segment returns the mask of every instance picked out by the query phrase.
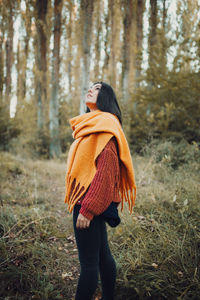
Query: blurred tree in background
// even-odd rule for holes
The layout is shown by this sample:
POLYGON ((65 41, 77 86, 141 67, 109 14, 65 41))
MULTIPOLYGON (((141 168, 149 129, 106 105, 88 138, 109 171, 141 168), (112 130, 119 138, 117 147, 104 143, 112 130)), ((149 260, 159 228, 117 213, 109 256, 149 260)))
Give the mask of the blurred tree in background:
POLYGON ((182 139, 199 142, 200 136, 199 122, 200 102, 199 96, 200 86, 200 19, 199 12, 200 4, 199 0, 178 0, 174 1, 140 0, 110 0, 106 1, 94 0, 46 0, 42 1, 34 0, 0 0, 0 117, 1 149, 27 153, 32 156, 41 155, 45 157, 59 156, 66 151, 72 139, 68 119, 84 111, 84 96, 91 83, 98 80, 103 80, 112 85, 116 92, 124 117, 124 129, 132 146, 139 152, 147 142, 153 139, 169 139, 178 142, 182 139))

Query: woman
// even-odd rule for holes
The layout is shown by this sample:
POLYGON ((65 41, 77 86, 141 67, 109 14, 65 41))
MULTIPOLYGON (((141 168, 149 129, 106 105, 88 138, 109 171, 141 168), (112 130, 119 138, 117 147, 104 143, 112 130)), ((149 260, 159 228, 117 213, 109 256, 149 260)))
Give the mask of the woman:
POLYGON ((108 210, 112 203, 122 204, 122 209, 124 200, 128 202, 131 213, 135 201, 136 191, 132 162, 128 145, 121 126, 121 112, 113 89, 107 84, 103 82, 96 82, 88 91, 86 98, 86 103, 89 113, 78 116, 70 120, 70 122, 75 140, 70 149, 68 157, 66 181, 66 192, 65 201, 68 205, 69 212, 73 212, 73 222, 81 269, 75 300, 91 300, 97 287, 98 281, 98 274, 100 273, 102 288, 102 300, 110 300, 114 299, 114 291, 116 276, 116 266, 108 245, 105 221, 102 213, 108 210))

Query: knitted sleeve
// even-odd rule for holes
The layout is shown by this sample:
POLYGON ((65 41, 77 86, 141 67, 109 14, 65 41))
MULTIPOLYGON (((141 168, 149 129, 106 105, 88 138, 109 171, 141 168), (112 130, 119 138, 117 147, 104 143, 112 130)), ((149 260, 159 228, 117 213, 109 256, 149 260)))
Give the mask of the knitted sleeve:
POLYGON ((97 170, 95 176, 92 181, 88 191, 85 196, 81 204, 80 213, 87 218, 92 220, 95 215, 99 215, 107 209, 111 202, 116 201, 114 202, 119 202, 119 191, 118 187, 119 183, 119 161, 115 143, 113 138, 111 139, 99 156, 97 160, 97 170))

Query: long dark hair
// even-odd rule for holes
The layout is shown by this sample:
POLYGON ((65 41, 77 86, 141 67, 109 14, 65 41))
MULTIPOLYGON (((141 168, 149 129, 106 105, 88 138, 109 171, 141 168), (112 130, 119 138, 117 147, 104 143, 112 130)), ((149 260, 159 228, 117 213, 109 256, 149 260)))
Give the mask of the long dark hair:
MULTIPOLYGON (((97 97, 97 99, 96 104, 98 109, 102 111, 111 113, 115 115, 116 115, 119 120, 119 121, 122 125, 122 116, 120 108, 118 104, 116 96, 111 86, 107 84, 104 82, 96 82, 92 85, 98 84, 97 83, 101 84, 101 88, 97 97)), ((87 112, 89 112, 89 108, 87 108, 87 112)))

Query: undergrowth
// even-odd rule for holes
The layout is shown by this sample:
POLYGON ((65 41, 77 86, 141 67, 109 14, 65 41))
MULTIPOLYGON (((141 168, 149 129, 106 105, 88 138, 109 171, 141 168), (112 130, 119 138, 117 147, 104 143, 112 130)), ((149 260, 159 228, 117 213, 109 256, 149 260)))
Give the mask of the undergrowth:
MULTIPOLYGON (((111 249, 116 260, 117 269, 116 300, 151 299, 200 299, 199 271, 200 263, 200 215, 199 196, 200 192, 199 175, 199 150, 197 144, 189 145, 184 142, 180 145, 175 145, 170 142, 154 143, 145 149, 142 156, 133 157, 137 184, 137 197, 134 213, 130 216, 126 208, 121 214, 121 224, 115 229, 108 230, 111 249)), ((73 299, 79 271, 77 252, 72 229, 72 217, 66 212, 66 208, 63 202, 64 194, 64 181, 66 164, 58 161, 38 161, 26 160, 2 152, 0 157, 1 171, 0 252, 0 299, 73 299)))
POLYGON ((199 207, 200 193, 199 175, 200 167, 200 157, 199 150, 196 144, 189 145, 184 142, 175 146, 170 142, 165 142, 162 144, 152 144, 150 148, 145 149, 145 156, 136 158, 134 162, 137 181, 137 199, 133 215, 131 216, 126 212, 121 214, 122 218, 122 224, 114 230, 110 230, 112 245, 112 249, 117 261, 118 267, 118 278, 117 282, 120 296, 115 298, 128 300, 135 299, 200 299, 200 205, 199 207))

